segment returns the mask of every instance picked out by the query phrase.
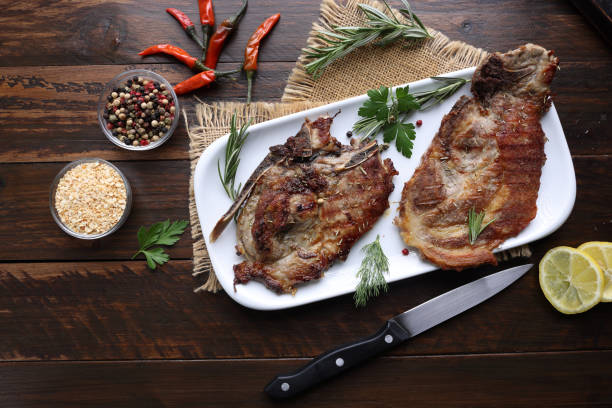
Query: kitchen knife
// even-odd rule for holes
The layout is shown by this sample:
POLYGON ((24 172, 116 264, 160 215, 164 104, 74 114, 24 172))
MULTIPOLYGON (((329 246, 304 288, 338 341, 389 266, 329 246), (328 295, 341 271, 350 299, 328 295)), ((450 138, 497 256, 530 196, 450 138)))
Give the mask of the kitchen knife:
POLYGON ((297 371, 291 374, 278 376, 265 387, 265 393, 274 398, 289 398, 324 380, 328 379, 357 365, 372 357, 405 341, 481 303, 504 289, 522 276, 534 265, 532 263, 508 269, 482 278, 445 293, 392 318, 375 334, 369 337, 338 347, 319 356, 297 371))

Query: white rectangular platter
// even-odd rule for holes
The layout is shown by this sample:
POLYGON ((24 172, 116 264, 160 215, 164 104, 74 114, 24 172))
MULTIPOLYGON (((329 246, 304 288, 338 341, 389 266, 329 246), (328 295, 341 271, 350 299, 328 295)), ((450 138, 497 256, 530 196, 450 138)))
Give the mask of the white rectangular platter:
MULTIPOLYGON (((412 249, 407 257, 401 253, 404 246, 397 229, 393 224, 404 183, 409 180, 438 129, 442 119, 461 95, 470 95, 469 83, 447 100, 428 110, 415 112, 408 117, 410 121, 422 120, 422 126, 418 127, 411 160, 403 157, 393 145, 383 153, 383 158, 390 157, 399 173, 394 179, 395 189, 389 198, 390 208, 378 221, 373 228, 355 243, 346 261, 337 261, 320 280, 299 285, 296 294, 277 294, 255 281, 234 286, 233 266, 244 260, 236 254, 236 227, 233 221, 214 244, 209 241, 209 234, 217 221, 232 204, 220 182, 217 170, 217 160, 223 161, 228 135, 217 140, 204 151, 197 164, 194 176, 194 190, 198 215, 213 267, 222 286, 228 295, 246 307, 262 310, 273 310, 293 307, 353 292, 358 282, 356 274, 363 256, 361 248, 379 235, 384 252, 389 257, 390 269, 387 281, 391 282, 411 277, 437 269, 435 265, 420 259, 418 251, 412 249)), ((519 235, 504 242, 496 251, 506 250, 537 240, 555 231, 568 217, 574 205, 576 190, 575 174, 570 154, 556 110, 552 105, 540 122, 548 140, 545 145, 546 162, 542 169, 541 184, 537 201, 537 216, 519 235)), ((358 118, 357 111, 368 96, 363 95, 254 125, 249 128, 249 136, 243 148, 235 183, 245 182, 267 153, 270 146, 284 143, 288 137, 296 134, 306 118, 314 120, 321 115, 338 113, 331 128, 331 134, 344 144, 348 144, 346 133, 358 118)), ((438 84, 429 78, 409 84, 411 93, 435 88, 438 84)), ((442 76, 471 78, 475 68, 449 73, 442 76)))

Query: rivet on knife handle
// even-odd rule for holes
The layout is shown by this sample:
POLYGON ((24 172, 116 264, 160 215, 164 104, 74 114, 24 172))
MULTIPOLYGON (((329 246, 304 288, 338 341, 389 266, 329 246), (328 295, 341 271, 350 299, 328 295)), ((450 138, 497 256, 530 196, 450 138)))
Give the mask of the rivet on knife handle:
POLYGON ((265 387, 265 392, 273 398, 287 398, 295 395, 322 381, 339 374, 365 361, 370 358, 407 340, 411 336, 395 321, 389 320, 375 335, 336 348, 321 355, 294 373, 277 377, 265 387))

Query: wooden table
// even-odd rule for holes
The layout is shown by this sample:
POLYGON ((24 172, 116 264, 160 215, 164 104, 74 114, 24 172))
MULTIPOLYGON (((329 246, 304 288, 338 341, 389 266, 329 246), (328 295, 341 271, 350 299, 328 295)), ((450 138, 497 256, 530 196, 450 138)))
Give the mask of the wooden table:
MULTIPOLYGON (((329 348, 375 331, 386 318, 494 270, 490 267, 459 273, 439 271, 392 284, 389 293, 357 311, 350 295, 291 310, 264 313, 243 308, 224 294, 193 293, 191 240, 188 233, 170 252, 172 261, 152 273, 142 260, 129 260, 137 247, 137 227, 166 219, 188 219, 188 141, 183 123, 168 144, 151 152, 136 153, 118 149, 103 137, 96 119, 96 103, 104 84, 117 73, 136 67, 152 69, 176 83, 191 72, 168 57, 140 58, 135 53, 154 43, 172 42, 194 53, 197 49, 163 9, 175 5, 197 20, 196 1, 158 1, 3 2, 0 18, 0 220, 0 407, 63 406, 136 407, 271 406, 261 389, 276 373, 289 371, 329 348), (112 160, 125 172, 134 188, 134 209, 126 224, 113 236, 93 243, 71 239, 54 224, 49 211, 48 196, 51 181, 66 162, 87 156, 112 160)), ((395 406, 612 406, 612 304, 601 304, 583 315, 565 316, 555 311, 541 294, 535 268, 518 282, 486 303, 423 334, 383 356, 293 401, 299 407, 395 406)), ((555 50, 563 66, 553 84, 554 98, 573 157, 578 191, 574 211, 559 231, 531 245, 535 264, 554 245, 576 246, 588 240, 612 240, 612 111, 612 49, 567 1, 413 1, 413 7, 425 23, 456 39, 490 50, 507 50, 530 41, 555 50)), ((251 0, 250 10, 221 60, 222 71, 236 66, 242 59, 242 48, 251 32, 268 15, 281 11, 282 20, 264 47, 253 98, 277 101, 318 11, 319 1, 251 0)), ((197 94, 206 101, 244 100, 246 85, 243 79, 216 85, 197 94)), ((218 20, 234 12, 239 0, 215 1, 218 20)), ((181 99, 191 111, 195 99, 188 97, 181 99)))

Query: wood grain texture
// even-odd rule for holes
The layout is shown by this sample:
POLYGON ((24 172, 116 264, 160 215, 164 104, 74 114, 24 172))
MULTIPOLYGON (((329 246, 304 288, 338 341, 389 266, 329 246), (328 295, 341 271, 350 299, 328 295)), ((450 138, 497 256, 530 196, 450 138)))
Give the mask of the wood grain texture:
MULTIPOLYGON (((140 225, 148 225, 164 219, 188 219, 188 195, 189 161, 126 161, 116 163, 132 184, 134 199, 132 212, 125 225, 113 235, 93 242, 75 239, 67 235, 54 223, 49 210, 49 190, 52 180, 65 163, 13 164, 0 164, 0 216, 4 222, 0 223, 0 260, 7 261, 48 260, 128 260, 137 248, 136 233, 140 225)), ((578 195, 573 213, 563 227, 545 241, 549 248, 552 242, 557 245, 577 245, 588 240, 609 240, 612 235, 612 217, 608 206, 612 199, 612 189, 603 188, 602 182, 612 173, 612 158, 608 156, 575 157, 574 161, 578 184, 578 195)), ((173 258, 192 258, 191 243, 188 231, 181 241, 169 250, 173 258)), ((400 187, 406 179, 398 176, 396 183, 400 187)))
MULTIPOLYGON (((86 259, 92 260, 115 259, 129 259, 138 248, 136 233, 139 227, 168 219, 175 220, 179 219, 188 220, 189 161, 131 161, 117 163, 130 182, 133 195, 133 203, 131 213, 125 224, 115 233, 107 237, 92 241, 76 239, 63 232, 52 219, 49 207, 49 198, 51 182, 66 163, 16 164, 0 164, 0 217, 3 221, 0 225, 0 259, 5 262, 12 260, 63 260, 86 259)), ((190 233, 188 228, 182 239, 170 249, 170 257, 188 258, 192 256, 190 233)))
MULTIPOLYGON (((185 127, 182 123, 169 143, 149 152, 128 153, 107 142, 97 125, 95 109, 102 86, 116 74, 130 68, 151 68, 176 83, 192 73, 165 55, 142 59, 135 54, 150 44, 171 42, 193 53, 198 50, 164 9, 169 6, 180 8, 197 21, 197 4, 192 0, 163 3, 151 0, 81 1, 38 1, 3 3, 0 20, 0 252, 0 407, 180 407, 223 406, 239 407, 289 405, 314 407, 449 406, 490 407, 612 406, 609 369, 612 362, 612 328, 608 323, 612 304, 601 304, 583 315, 567 316, 555 311, 540 292, 535 268, 514 285, 484 304, 421 335, 362 368, 326 384, 288 404, 273 404, 260 390, 276 374, 292 371, 323 351, 375 331, 384 320, 427 299, 519 261, 459 273, 438 271, 392 284, 389 292, 358 311, 349 295, 286 311, 262 312, 242 308, 225 294, 195 294, 192 290, 204 277, 192 278, 190 231, 169 251, 173 261, 151 272, 143 260, 129 261, 137 246, 137 228, 166 218, 186 220, 189 165, 185 127), (134 209, 127 223, 114 235, 98 242, 84 242, 68 237, 53 223, 48 206, 49 184, 64 163, 83 157, 99 157, 114 161, 126 174, 134 188, 134 209)), ((410 2, 424 22, 451 37, 491 51, 511 49, 530 41, 555 50, 562 67, 553 84, 554 99, 574 160, 578 185, 576 205, 569 219, 558 231, 531 245, 535 264, 553 246, 612 239, 612 191, 607 180, 612 172, 611 118, 612 50, 569 2, 514 0, 426 0, 410 2)), ((241 63, 244 43, 254 28, 267 16, 281 11, 281 21, 262 49, 253 99, 278 100, 319 9, 319 1, 252 0, 246 17, 221 58, 220 70, 230 69, 241 63)), ((245 78, 219 83, 197 93, 203 101, 245 100, 245 78)), ((214 0, 218 21, 236 11, 240 0, 214 0)), ((181 97, 188 112, 194 109, 194 97, 181 97)))
MULTIPOLYGON (((102 157, 114 160, 153 160, 188 159, 188 139, 182 115, 179 126, 170 140, 158 148, 143 152, 126 151, 110 143, 103 134, 97 120, 97 104, 105 84, 116 75, 128 69, 140 68, 153 70, 167 78, 172 83, 177 83, 193 74, 187 67, 175 64, 140 64, 109 66, 104 65, 63 67, 59 66, 2 68, 0 73, 0 120, 3 125, 3 133, 8 136, 0 138, 0 162, 44 162, 69 161, 85 157, 102 157)), ((253 95, 254 100, 279 100, 287 78, 295 63, 261 63, 259 72, 255 80, 253 95)), ((208 102, 219 100, 246 100, 246 79, 238 77, 236 81, 224 79, 195 94, 202 100, 208 102)), ((179 98, 180 103, 190 114, 190 118, 194 121, 193 111, 196 101, 192 96, 179 98)), ((219 64, 219 70, 236 69, 236 64, 219 64)))
MULTIPOLYGON (((169 5, 152 0, 105 2, 90 0, 76 3, 64 0, 45 2, 39 1, 17 2, 6 6, 0 19, 0 41, 4 46, 0 61, 0 66, 120 64, 140 63, 138 52, 152 44, 170 42, 195 54, 197 48, 180 27, 164 10, 169 5)), ((451 2, 437 0, 414 2, 413 8, 426 25, 433 27, 454 39, 465 41, 481 48, 504 51, 515 48, 525 42, 536 42, 550 49, 570 51, 570 56, 564 60, 581 61, 610 60, 610 51, 603 40, 581 15, 567 2, 540 2, 504 0, 468 1, 451 2)), ((251 33, 269 15, 278 12, 283 16, 273 35, 267 39, 261 55, 263 61, 296 61, 319 10, 319 1, 298 0, 282 2, 269 1, 251 2, 248 12, 221 58, 221 62, 238 62, 242 60, 244 46, 251 33)), ((218 20, 236 12, 240 0, 225 0, 214 4, 218 20)), ((173 1, 171 6, 181 9, 196 22, 198 14, 196 2, 189 0, 173 1)))
MULTIPOLYGON (((167 144, 148 152, 131 152, 118 148, 106 139, 99 127, 96 111, 99 96, 106 82, 122 71, 136 67, 124 65, 112 66, 97 65, 93 66, 4 68, 0 70, 0 93, 4 96, 0 101, 0 120, 3 124, 3 131, 11 137, 0 138, 0 162, 37 162, 73 160, 84 157, 100 157, 117 160, 188 159, 188 142, 183 117, 176 132, 167 144), (66 82, 66 70, 71 71, 70 80, 66 82)), ((612 72, 608 63, 564 62, 553 83, 554 99, 571 151, 574 155, 595 154, 612 154, 612 145, 608 141, 612 132, 612 117, 608 111, 612 98, 610 91, 612 72)), ((279 100, 286 80, 295 63, 261 63, 254 89, 254 100, 279 100)), ((225 80, 195 94, 206 102, 224 100, 246 100, 246 80, 238 77, 237 81, 225 80)), ((141 68, 156 70, 171 82, 176 83, 192 73, 187 67, 174 64, 137 65, 141 68)), ((193 109, 196 100, 191 96, 179 98, 189 113, 190 120, 194 120, 193 109)), ((220 70, 233 69, 233 64, 221 64, 220 70)))
MULTIPOLYGON (((152 359, 313 357, 335 346, 375 332, 390 317, 440 294, 500 269, 490 267, 458 273, 438 271, 392 284, 389 294, 372 301, 365 310, 355 309, 353 298, 349 295, 290 310, 271 312, 254 311, 240 306, 225 294, 192 293, 191 261, 173 261, 154 272, 147 269, 145 262, 118 262, 34 263, 0 264, 0 360, 87 360, 152 359)), ((535 267, 517 283, 484 304, 434 328, 394 350, 392 355, 410 355, 562 351, 567 350, 612 350, 612 327, 602 323, 612 311, 612 304, 601 304, 582 316, 564 316, 555 311, 541 293, 535 267)), ((532 262, 537 262, 549 244, 543 249, 538 248, 532 262)), ((527 262, 518 260, 502 264, 507 267, 527 262)))
POLYGON ((274 407, 278 406, 335 408, 340 407, 514 407, 580 407, 593 406, 606 407, 612 405, 612 390, 609 386, 609 367, 612 362, 612 351, 595 353, 583 352, 566 353, 405 357, 401 358, 385 357, 374 360, 289 401, 272 401, 261 390, 275 374, 292 371, 307 361, 303 360, 258 360, 202 361, 58 363, 0 363, 0 402, 3 406, 36 407, 164 407, 274 407))

